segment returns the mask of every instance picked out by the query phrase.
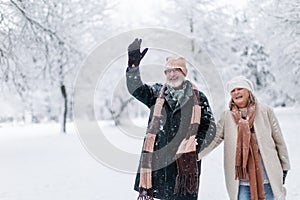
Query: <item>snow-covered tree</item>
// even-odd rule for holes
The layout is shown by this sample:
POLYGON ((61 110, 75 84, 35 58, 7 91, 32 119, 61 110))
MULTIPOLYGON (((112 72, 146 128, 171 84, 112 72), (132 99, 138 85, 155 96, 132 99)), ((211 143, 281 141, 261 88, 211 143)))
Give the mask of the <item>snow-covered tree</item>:
POLYGON ((272 72, 275 76, 276 83, 275 87, 279 93, 277 98, 281 100, 275 104, 282 105, 291 105, 295 104, 299 105, 300 93, 299 87, 300 71, 300 19, 299 15, 300 11, 300 1, 296 0, 289 1, 285 0, 281 1, 277 0, 275 1, 265 0, 263 1, 259 1, 260 7, 255 6, 252 4, 251 10, 253 11, 247 14, 253 18, 252 23, 255 30, 255 34, 259 40, 263 43, 268 50, 272 64, 272 72), (254 18, 254 13, 258 13, 254 18))
MULTIPOLYGON (((188 78, 204 89, 207 94, 223 87, 218 78, 209 78, 211 88, 205 88, 205 78, 200 73, 208 74, 213 71, 221 74, 224 83, 236 75, 245 75, 255 83, 258 94, 270 104, 277 106, 299 105, 300 94, 299 85, 300 71, 299 40, 299 15, 300 11, 299 0, 283 1, 261 0, 248 1, 247 7, 238 9, 223 1, 213 0, 195 0, 187 1, 169 0, 145 2, 138 2, 133 0, 123 1, 89 0, 84 2, 79 0, 61 1, 57 0, 32 2, 32 0, 5 0, 0 2, 0 72, 1 82, 0 89, 3 94, 0 100, 15 98, 6 104, 14 107, 12 102, 17 105, 20 114, 14 112, 13 117, 22 119, 26 116, 33 121, 52 120, 62 120, 62 125, 71 114, 74 78, 79 66, 93 48, 105 39, 135 28, 150 27, 164 28, 182 33, 191 39, 187 53, 204 66, 209 63, 201 62, 206 51, 214 63, 202 68, 200 72, 193 68, 189 69, 188 78)), ((146 116, 144 110, 134 109, 140 103, 133 101, 128 104, 130 97, 125 90, 112 96, 106 95, 115 90, 109 82, 118 83, 126 67, 126 60, 122 60, 118 65, 110 68, 110 73, 116 75, 107 79, 98 89, 99 93, 95 101, 97 116, 102 119, 110 119, 114 117, 129 113, 136 117, 140 115, 146 116), (122 100, 123 91, 127 96, 122 100)), ((143 62, 164 64, 160 57, 169 52, 156 52, 148 54, 143 62)), ((212 107, 224 106, 224 102, 216 102, 212 99, 212 107)), ((126 45, 121 47, 126 54, 126 45)), ((153 79, 144 81, 151 82, 157 77, 153 79)), ((6 112, 5 117, 10 118, 6 112)), ((87 76, 86 82, 90 81, 87 76)))
POLYGON ((109 10, 107 2, 103 1, 100 2, 91 0, 87 2, 83 2, 75 0, 63 2, 57 0, 33 2, 29 0, 18 1, 16 0, 10 0, 0 4, 2 10, 0 23, 1 51, 1 76, 5 82, 5 86, 12 91, 16 91, 24 104, 24 110, 29 110, 36 119, 40 118, 39 115, 50 118, 61 118, 62 122, 62 132, 65 132, 65 125, 69 108, 75 74, 84 56, 92 46, 91 42, 98 40, 102 33, 99 35, 99 28, 105 25, 105 11, 109 10))
POLYGON ((236 75, 245 75, 253 81, 259 94, 265 100, 269 103, 275 106, 293 105, 299 95, 300 90, 296 91, 292 88, 298 87, 299 73, 299 35, 299 1, 273 1, 269 0, 248 2, 248 8, 238 10, 229 5, 225 5, 221 6, 219 1, 199 1, 195 0, 188 3, 174 0, 170 2, 171 8, 165 11, 165 25, 171 27, 188 35, 193 39, 193 43, 192 48, 203 49, 207 51, 217 66, 222 75, 224 82, 236 75))

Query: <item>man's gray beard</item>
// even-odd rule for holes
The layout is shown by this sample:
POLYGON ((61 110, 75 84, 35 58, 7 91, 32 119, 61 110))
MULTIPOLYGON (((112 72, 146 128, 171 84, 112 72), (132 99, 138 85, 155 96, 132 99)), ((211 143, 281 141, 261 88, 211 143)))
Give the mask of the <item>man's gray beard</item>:
POLYGON ((179 80, 174 83, 175 82, 170 83, 172 82, 167 81, 167 85, 173 88, 177 88, 181 86, 183 84, 184 80, 184 79, 180 80, 179 80))

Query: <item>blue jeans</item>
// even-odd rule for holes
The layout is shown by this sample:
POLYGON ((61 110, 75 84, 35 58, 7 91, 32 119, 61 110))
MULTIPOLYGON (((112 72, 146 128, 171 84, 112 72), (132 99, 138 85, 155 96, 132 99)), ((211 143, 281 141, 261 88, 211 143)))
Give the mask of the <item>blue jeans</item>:
MULTIPOLYGON (((239 187, 238 200, 251 200, 250 187, 251 186, 240 185, 239 187)), ((266 200, 274 200, 274 197, 270 184, 264 184, 264 188, 265 196, 266 200)))

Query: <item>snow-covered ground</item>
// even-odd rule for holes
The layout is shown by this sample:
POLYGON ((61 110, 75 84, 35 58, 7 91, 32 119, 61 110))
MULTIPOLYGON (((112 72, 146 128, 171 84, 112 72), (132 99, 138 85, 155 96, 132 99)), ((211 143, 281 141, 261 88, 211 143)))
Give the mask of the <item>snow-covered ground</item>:
MULTIPOLYGON (((111 169, 103 165, 94 159, 92 155, 88 153, 81 143, 73 124, 68 124, 68 135, 59 134, 59 124, 36 124, 34 125, 11 126, 5 125, 0 125, 0 200, 51 200, 56 199, 63 200, 67 199, 78 200, 113 200, 122 199, 127 200, 136 199, 137 194, 132 190, 135 174, 121 172, 111 169)), ((300 148, 299 137, 300 125, 299 121, 300 117, 300 109, 288 108, 290 109, 277 109, 275 110, 279 119, 289 150, 292 168, 288 175, 286 185, 288 191, 287 196, 287 200, 295 200, 300 199, 300 160, 298 155, 300 148)), ((203 160, 200 191, 200 200, 221 200, 228 199, 226 192, 224 181, 222 151, 222 145, 203 160)), ((141 148, 141 140, 134 139, 125 135, 117 128, 108 123, 101 123, 104 132, 109 133, 108 138, 116 146, 130 152, 134 151, 139 152, 141 148)))

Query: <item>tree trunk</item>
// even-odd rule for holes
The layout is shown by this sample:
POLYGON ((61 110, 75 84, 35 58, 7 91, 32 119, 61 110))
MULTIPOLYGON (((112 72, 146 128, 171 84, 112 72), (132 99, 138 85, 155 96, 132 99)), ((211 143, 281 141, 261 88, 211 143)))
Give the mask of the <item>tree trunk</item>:
POLYGON ((63 111, 62 116, 61 127, 61 131, 62 133, 66 133, 66 126, 67 114, 68 106, 67 102, 68 103, 66 90, 64 85, 62 83, 60 87, 63 98, 63 111))
POLYGON ((194 55, 195 51, 195 45, 194 32, 194 28, 193 15, 192 15, 189 20, 189 23, 190 33, 192 37, 191 44, 191 50, 194 55))

